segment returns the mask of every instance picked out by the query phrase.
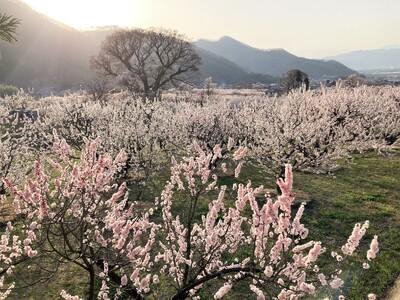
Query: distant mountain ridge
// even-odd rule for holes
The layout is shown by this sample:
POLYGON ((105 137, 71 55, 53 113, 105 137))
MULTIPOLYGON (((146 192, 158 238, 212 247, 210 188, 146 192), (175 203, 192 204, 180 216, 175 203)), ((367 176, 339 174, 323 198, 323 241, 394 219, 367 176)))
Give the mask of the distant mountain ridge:
POLYGON ((196 52, 200 55, 201 59, 200 72, 201 76, 200 81, 203 82, 205 78, 212 77, 213 81, 219 84, 228 84, 233 85, 241 83, 247 85, 258 82, 266 84, 269 83, 277 83, 280 79, 277 77, 275 77, 265 74, 248 72, 248 71, 229 60, 221 56, 212 53, 208 51, 198 47, 196 47, 196 52))
MULTIPOLYGON (((23 2, 12 0, 0 0, 1 11, 21 19, 21 24, 17 31, 19 40, 14 46, 0 40, 0 52, 2 56, 0 63, 0 83, 12 84, 24 88, 31 88, 51 87, 56 90, 71 89, 79 88, 92 80, 96 75, 89 67, 89 58, 99 52, 101 41, 119 27, 109 27, 91 31, 79 31, 37 12, 23 2)), ((214 82, 232 85, 239 84, 250 85, 257 82, 266 83, 276 83, 288 70, 297 68, 307 73, 312 77, 333 76, 331 77, 344 76, 355 72, 336 62, 329 62, 306 59, 297 57, 282 49, 260 50, 244 44, 229 37, 224 37, 216 42, 201 40, 196 43, 196 48, 203 61, 200 67, 201 76, 199 86, 206 77, 213 77, 214 82)))
POLYGON ((214 41, 201 39, 195 43, 197 46, 218 55, 223 56, 240 66, 249 72, 268 74, 273 76, 282 77, 288 71, 292 69, 299 69, 306 73, 311 77, 315 78, 332 77, 341 77, 349 75, 355 72, 339 62, 328 60, 330 61, 302 58, 294 55, 282 49, 276 49, 264 50, 255 48, 247 45, 230 37, 226 36, 214 41))
MULTIPOLYGON (((12 84, 24 88, 33 88, 37 91, 44 87, 54 90, 77 89, 91 81, 97 75, 89 67, 89 58, 99 52, 102 39, 119 28, 114 26, 104 27, 97 30, 79 31, 55 21, 48 17, 37 12, 24 3, 11 0, 0 0, 2 11, 21 19, 21 24, 18 30, 18 41, 14 46, 0 40, 0 52, 2 56, 0 63, 0 83, 12 84)), ((271 83, 276 82, 280 79, 264 74, 255 74, 247 71, 225 58, 216 55, 202 49, 196 49, 202 59, 200 67, 201 77, 198 83, 200 86, 206 77, 213 77, 213 81, 220 84, 224 83, 230 85, 241 83, 249 85, 254 82, 271 83)))
POLYGON ((400 46, 393 45, 391 46, 387 46, 381 49, 368 50, 364 50, 354 51, 331 57, 328 59, 333 59, 338 61, 356 70, 368 70, 379 69, 400 68, 400 46))
MULTIPOLYGON (((24 3, 11 0, 0 0, 2 11, 21 19, 21 25, 18 29, 18 41, 14 46, 0 40, 0 52, 2 56, 0 63, 0 83, 12 84, 24 88, 33 88, 40 91, 42 87, 51 88, 53 90, 78 89, 96 77, 95 73, 89 69, 89 58, 99 52, 102 39, 119 28, 114 26, 104 27, 97 30, 79 31, 55 21, 48 17, 37 12, 24 3)), ((196 49, 202 59, 200 67, 201 77, 198 83, 200 86, 206 77, 213 77, 214 83, 234 85, 239 83, 249 85, 256 82, 269 83, 278 82, 278 78, 263 74, 256 74, 245 70, 231 61, 202 49, 196 49)))

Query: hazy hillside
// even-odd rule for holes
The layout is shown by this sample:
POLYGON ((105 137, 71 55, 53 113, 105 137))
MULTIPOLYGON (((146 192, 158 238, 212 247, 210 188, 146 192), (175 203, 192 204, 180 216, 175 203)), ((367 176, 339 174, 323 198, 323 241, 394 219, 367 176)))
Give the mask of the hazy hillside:
POLYGON ((217 41, 199 40, 196 45, 215 54, 223 56, 242 67, 251 72, 267 74, 280 77, 291 69, 300 69, 314 78, 344 76, 354 73, 354 71, 348 68, 339 62, 309 59, 298 57, 282 49, 262 50, 251 47, 229 37, 223 37, 217 41))
POLYGON ((400 47, 396 49, 391 48, 387 49, 365 50, 356 51, 343 54, 335 56, 330 58, 338 61, 356 70, 386 69, 391 68, 400 68, 400 47))
POLYGON ((2 56, 0 63, 0 81, 13 84, 23 87, 30 87, 51 86, 60 89, 78 86, 90 77, 91 73, 88 68, 89 46, 90 42, 82 33, 72 28, 54 21, 45 16, 38 13, 24 3, 8 0, 0 0, 2 12, 13 15, 21 20, 21 24, 18 30, 18 42, 13 45, 0 41, 0 49, 2 56))

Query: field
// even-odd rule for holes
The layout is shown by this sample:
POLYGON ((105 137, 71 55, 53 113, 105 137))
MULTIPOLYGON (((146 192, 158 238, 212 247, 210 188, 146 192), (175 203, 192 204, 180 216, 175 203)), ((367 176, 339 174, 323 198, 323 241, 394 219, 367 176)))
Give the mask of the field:
POLYGON ((286 293, 311 299, 334 298, 344 294, 349 299, 365 299, 371 292, 382 300, 400 273, 400 229, 399 194, 400 162, 398 140, 400 129, 400 90, 389 87, 374 88, 360 87, 353 89, 336 89, 290 94, 276 99, 249 91, 214 91, 207 95, 199 91, 166 94, 161 102, 142 101, 127 94, 111 94, 101 99, 94 99, 84 93, 35 100, 24 94, 2 100, 1 177, 10 178, 3 185, 1 262, 5 277, 5 289, 15 280, 9 299, 56 299, 61 291, 84 298, 111 297, 120 290, 122 299, 183 299, 190 297, 236 299, 270 299, 286 293), (371 222, 356 251, 346 255, 340 248, 347 243, 355 223, 371 222), (276 180, 288 162, 293 167, 295 200, 288 208, 284 201, 294 201, 290 186, 290 171, 286 170, 286 179, 277 187, 276 180), (365 256, 375 235, 379 237, 379 253, 370 262, 365 256), (322 241, 322 249, 315 243, 297 253, 295 247, 310 241, 322 241), (268 226, 261 212, 269 206, 272 210, 268 226), (302 218, 296 220, 303 202, 307 203, 302 218), (316 276, 324 272, 328 287, 316 276), (332 259, 331 251, 340 252, 341 258, 332 259), (260 233, 261 223, 268 234, 260 233), (273 270, 269 276, 266 266, 273 270), (361 266, 368 261, 369 268, 361 266))

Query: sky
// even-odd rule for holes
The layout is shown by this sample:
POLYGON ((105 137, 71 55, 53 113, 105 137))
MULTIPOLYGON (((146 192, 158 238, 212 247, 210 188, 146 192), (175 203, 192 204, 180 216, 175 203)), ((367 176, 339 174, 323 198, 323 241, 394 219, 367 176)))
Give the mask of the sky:
POLYGON ((392 45, 400 45, 400 0, 258 0, 63 0, 23 0, 33 8, 55 19, 78 29, 108 25, 118 25, 126 27, 155 28, 164 28, 176 30, 194 41, 201 38, 215 40, 223 36, 230 36, 248 45, 263 49, 282 48, 296 55, 314 58, 320 58, 356 50, 376 49, 392 45))

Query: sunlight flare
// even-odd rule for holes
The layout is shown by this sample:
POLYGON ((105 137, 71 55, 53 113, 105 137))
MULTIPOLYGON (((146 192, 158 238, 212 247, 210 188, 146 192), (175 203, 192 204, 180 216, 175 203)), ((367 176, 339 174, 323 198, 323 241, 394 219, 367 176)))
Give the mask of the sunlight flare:
POLYGON ((117 0, 113 1, 93 1, 95 0, 79 1, 74 0, 70 1, 34 0, 25 0, 26 3, 36 10, 58 21, 66 24, 78 29, 82 29, 99 26, 114 25, 134 26, 137 19, 138 12, 140 9, 140 3, 136 1, 117 0))

